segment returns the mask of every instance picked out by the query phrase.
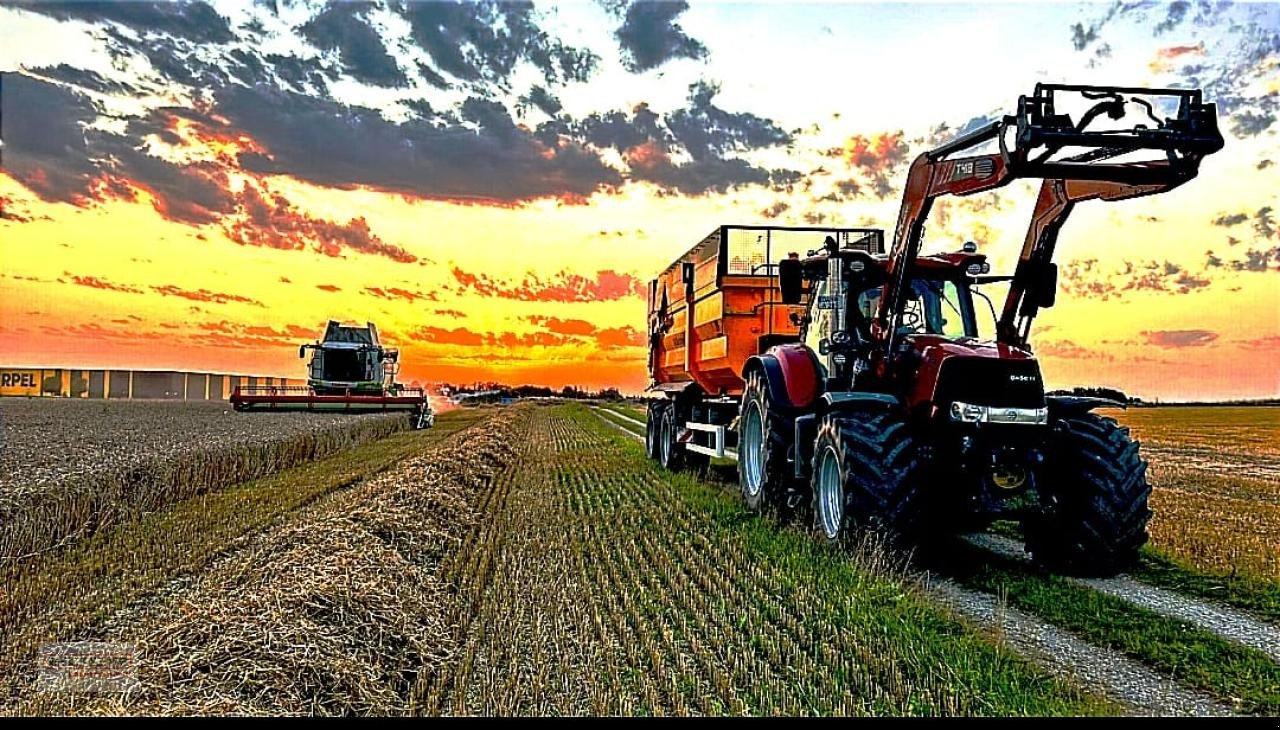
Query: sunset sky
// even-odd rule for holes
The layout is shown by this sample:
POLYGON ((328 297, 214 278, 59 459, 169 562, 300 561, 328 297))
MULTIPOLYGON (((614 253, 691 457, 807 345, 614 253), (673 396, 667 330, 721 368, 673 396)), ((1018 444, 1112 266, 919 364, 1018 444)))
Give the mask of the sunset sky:
MULTIPOLYGON (((1007 112, 1039 81, 1202 88, 1218 108, 1226 149, 1206 159, 1199 178, 1164 196, 1080 206, 1061 235, 1062 290, 1031 335, 1050 386, 1105 385, 1162 400, 1280 396, 1280 124, 1280 5, 1209 2, 973 5, 939 4, 629 3, 623 0, 559 4, 342 3, 248 0, 204 4, 0 2, 0 365, 205 369, 301 377, 296 344, 315 339, 327 319, 374 321, 405 364, 405 379, 645 387, 645 286, 658 271, 721 223, 892 226, 910 159, 955 133, 1007 112)), ((1023 181, 992 195, 945 201, 930 218, 925 249, 951 249, 975 239, 1002 272, 1016 259, 1035 188, 1023 181)))

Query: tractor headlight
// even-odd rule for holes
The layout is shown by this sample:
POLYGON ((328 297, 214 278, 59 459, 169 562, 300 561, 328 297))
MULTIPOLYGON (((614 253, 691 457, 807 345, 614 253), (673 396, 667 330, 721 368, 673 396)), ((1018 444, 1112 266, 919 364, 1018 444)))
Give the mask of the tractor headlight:
POLYGON ((990 423, 1043 425, 1048 423, 1048 408, 1008 408, 996 406, 984 406, 964 403, 959 401, 951 403, 950 416, 952 421, 967 423, 990 423))
POLYGON ((968 423, 986 422, 987 414, 987 407, 959 402, 953 402, 951 406, 951 416, 952 420, 968 423))
POLYGON ((966 271, 970 275, 974 276, 988 273, 990 270, 990 265, 985 262, 976 262, 968 265, 966 271))

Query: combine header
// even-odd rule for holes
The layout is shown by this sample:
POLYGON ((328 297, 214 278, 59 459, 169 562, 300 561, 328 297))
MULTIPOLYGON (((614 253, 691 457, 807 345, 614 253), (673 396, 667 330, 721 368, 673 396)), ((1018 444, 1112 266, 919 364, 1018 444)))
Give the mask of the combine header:
POLYGON ((380 343, 375 325, 352 326, 329 320, 322 341, 299 347, 299 358, 305 357, 308 350, 312 350, 307 386, 259 386, 237 387, 229 399, 236 411, 312 411, 356 413, 403 411, 409 413, 415 430, 433 426, 434 417, 425 390, 405 387, 395 381, 399 363, 397 350, 383 347, 380 343))
POLYGON ((1200 90, 1041 85, 1012 114, 917 157, 910 169, 891 246, 879 230, 806 231, 725 226, 694 248, 651 283, 649 306, 650 366, 648 452, 667 469, 699 467, 710 457, 736 458, 746 507, 809 513, 817 535, 835 543, 853 528, 882 528, 910 542, 940 534, 979 528, 996 519, 1020 520, 1029 552, 1043 566, 1074 573, 1112 574, 1130 566, 1147 537, 1149 487, 1138 445, 1116 421, 1091 411, 1125 403, 1046 393, 1030 340, 1032 319, 1055 302, 1057 267, 1052 261, 1060 229, 1076 205, 1088 201, 1118 201, 1168 192, 1196 177, 1202 159, 1223 147, 1213 104, 1203 102, 1200 90), (995 190, 1019 178, 1042 181, 1017 265, 1010 274, 996 276, 974 242, 950 253, 921 254, 925 225, 934 200, 995 190), (980 328, 982 288, 995 283, 1007 288, 1003 310, 990 306, 990 326, 980 328))

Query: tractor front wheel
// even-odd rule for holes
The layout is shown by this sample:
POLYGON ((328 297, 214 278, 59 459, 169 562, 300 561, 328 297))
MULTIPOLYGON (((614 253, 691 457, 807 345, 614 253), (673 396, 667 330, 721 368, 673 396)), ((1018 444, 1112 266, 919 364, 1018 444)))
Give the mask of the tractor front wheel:
POLYGON ((813 528, 819 538, 829 544, 836 544, 854 528, 865 528, 884 532, 894 538, 910 540, 918 536, 923 520, 923 502, 920 481, 921 465, 915 442, 906 423, 894 414, 876 411, 856 411, 823 417, 818 429, 811 472, 813 528))
POLYGON ((1146 463, 1139 455, 1139 443, 1131 439, 1127 428, 1118 426, 1114 419, 1088 414, 1062 419, 1057 426, 1056 439, 1041 486, 1044 512, 1024 521, 1027 549, 1038 563, 1051 570, 1080 575, 1113 575, 1135 564, 1139 550, 1148 538, 1147 525, 1151 512, 1147 505, 1151 489, 1145 477, 1146 463))
POLYGON ((741 404, 738 421, 738 475, 744 503, 748 511, 759 513, 768 509, 781 510, 785 505, 787 488, 789 484, 787 453, 792 439, 793 423, 774 408, 769 395, 768 386, 761 372, 757 371, 748 377, 741 404))

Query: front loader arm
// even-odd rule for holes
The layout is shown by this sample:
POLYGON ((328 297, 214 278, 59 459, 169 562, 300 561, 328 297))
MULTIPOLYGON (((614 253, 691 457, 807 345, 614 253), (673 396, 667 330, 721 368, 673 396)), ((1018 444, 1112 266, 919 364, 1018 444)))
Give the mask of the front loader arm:
POLYGON ((1020 96, 1017 115, 1010 115, 918 156, 910 167, 887 269, 888 273, 871 333, 891 358, 911 268, 920 251, 924 225, 935 199, 945 195, 968 195, 1001 187, 1018 178, 1044 179, 997 333, 999 341, 1023 346, 1036 309, 1051 301, 1049 269, 1058 233, 1076 202, 1093 199, 1118 200, 1164 192, 1197 176, 1200 159, 1224 146, 1216 123, 1216 105, 1203 103, 1200 90, 1038 84, 1032 96, 1020 96), (1095 103, 1076 122, 1055 108, 1055 93, 1076 94, 1095 103), (1120 129, 1091 129, 1098 119, 1124 120, 1130 104, 1145 109, 1143 121, 1120 129), (1179 103, 1175 116, 1163 119, 1157 117, 1152 103, 1143 97, 1175 97, 1179 103), (999 152, 955 158, 950 156, 995 140, 999 152), (1142 151, 1160 152, 1164 159, 1125 162, 1114 159, 1142 151))

